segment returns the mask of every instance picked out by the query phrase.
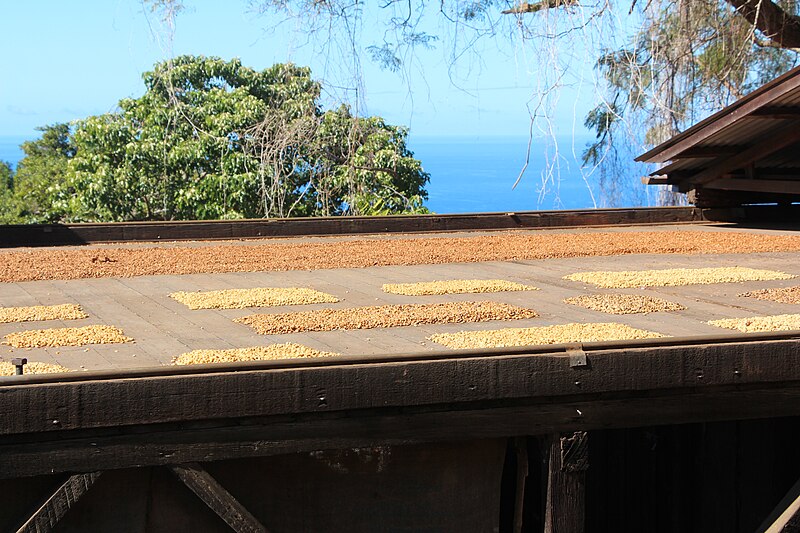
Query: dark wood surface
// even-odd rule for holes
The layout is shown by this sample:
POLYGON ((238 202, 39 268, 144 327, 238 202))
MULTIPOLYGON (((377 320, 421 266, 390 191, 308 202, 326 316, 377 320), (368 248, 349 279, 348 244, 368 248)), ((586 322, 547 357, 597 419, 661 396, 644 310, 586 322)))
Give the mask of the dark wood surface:
POLYGON ((59 522, 93 486, 103 472, 92 472, 70 476, 18 530, 17 533, 47 533, 56 530, 59 522))
POLYGON ((660 224, 680 222, 696 222, 703 219, 700 210, 690 207, 640 208, 600 209, 573 211, 528 211, 500 213, 430 215, 407 215, 372 217, 325 217, 282 219, 265 219, 226 221, 190 221, 20 225, 0 225, 0 247, 42 246, 112 242, 231 239, 323 235, 439 232, 470 230, 483 230, 637 224, 660 224))
MULTIPOLYGON (((364 533, 385 532, 452 531, 481 533, 497 530, 500 495, 499 490, 506 441, 499 439, 465 442, 328 451, 205 463, 198 467, 206 472, 205 480, 214 479, 258 521, 276 532, 342 532, 364 533)), ((145 467, 106 472, 93 489, 59 523, 59 532, 169 533, 191 531, 220 533, 233 530, 166 467, 145 467)), ((0 521, 20 515, 16 509, 0 506, 0 521)), ((15 480, 19 487, 26 481, 15 480)))
POLYGON ((544 533, 564 533, 583 532, 585 528, 585 494, 586 474, 589 467, 588 436, 587 432, 576 432, 570 435, 554 434, 548 438, 547 456, 548 473, 544 533))
POLYGON ((180 480, 226 523, 236 533, 267 533, 268 531, 246 508, 212 477, 203 467, 196 463, 172 465, 171 469, 180 480))
POLYGON ((5 386, 0 391, 5 410, 1 413, 0 478, 51 472, 202 461, 339 448, 509 436, 642 425, 643 419, 652 424, 789 416, 800 412, 800 340, 589 351, 587 368, 571 368, 568 356, 525 355, 370 364, 131 379, 118 379, 31 386, 5 386), (47 456, 46 465, 33 459, 47 456))

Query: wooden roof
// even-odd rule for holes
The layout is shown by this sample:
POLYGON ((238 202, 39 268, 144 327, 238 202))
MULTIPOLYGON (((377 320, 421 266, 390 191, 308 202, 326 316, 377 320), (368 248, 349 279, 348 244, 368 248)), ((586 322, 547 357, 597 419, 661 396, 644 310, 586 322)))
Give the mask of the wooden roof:
POLYGON ((670 184, 685 192, 698 188, 773 194, 800 194, 800 66, 756 90, 713 115, 638 157, 636 161, 651 163, 668 163, 642 180, 648 184, 670 184))

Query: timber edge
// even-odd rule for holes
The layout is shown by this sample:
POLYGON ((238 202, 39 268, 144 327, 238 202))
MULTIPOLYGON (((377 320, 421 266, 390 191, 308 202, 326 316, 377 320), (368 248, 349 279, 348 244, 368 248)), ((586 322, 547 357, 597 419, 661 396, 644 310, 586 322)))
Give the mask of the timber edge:
POLYGON ((75 245, 96 243, 250 239, 315 236, 339 236, 365 234, 405 234, 443 232, 562 228, 650 225, 708 222, 702 210, 694 207, 657 207, 487 213, 373 216, 369 217, 336 217, 195 221, 164 221, 95 223, 11 225, 0 226, 0 247, 75 245))
POLYGON ((64 472, 81 472, 337 449, 481 439, 601 429, 798 415, 800 411, 800 331, 771 334, 726 335, 715 338, 653 339, 627 345, 598 343, 580 345, 588 364, 576 364, 571 353, 577 348, 479 353, 455 353, 439 358, 392 357, 319 363, 266 362, 233 368, 199 368, 197 373, 137 375, 121 372, 114 376, 58 375, 0 380, 0 400, 6 408, 0 414, 0 479, 64 472))

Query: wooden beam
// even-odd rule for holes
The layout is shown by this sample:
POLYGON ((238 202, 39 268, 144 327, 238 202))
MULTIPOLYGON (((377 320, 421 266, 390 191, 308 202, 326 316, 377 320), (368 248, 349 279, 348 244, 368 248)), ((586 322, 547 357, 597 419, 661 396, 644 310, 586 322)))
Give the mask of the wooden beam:
POLYGON ((76 503, 83 497, 99 478, 102 472, 97 471, 89 473, 73 475, 68 478, 26 522, 18 529, 16 533, 46 533, 54 530, 57 524, 76 503))
POLYGON ((724 178, 708 182, 707 184, 703 185, 703 189, 711 189, 754 192, 792 194, 800 194, 800 180, 777 180, 755 179, 724 178))
POLYGON ((441 215, 407 215, 368 217, 326 217, 224 221, 134 222, 34 225, 5 225, 0 233, 0 247, 29 246, 42 246, 110 242, 135 242, 232 239, 249 238, 257 239, 301 236, 446 232, 469 230, 501 230, 522 228, 583 226, 681 222, 697 220, 692 207, 660 207, 656 208, 638 208, 516 212, 511 216, 507 213, 484 213, 441 215))
POLYGON ((586 471, 589 467, 588 456, 588 434, 584 432, 577 432, 564 436, 557 434, 550 437, 548 451, 548 475, 544 533, 579 533, 585 530, 585 485, 586 471))
POLYGON ((517 464, 517 470, 513 524, 513 533, 521 533, 523 526, 526 484, 529 473, 529 462, 527 441, 527 437, 515 437, 513 441, 517 464))
POLYGON ((263 457, 321 450, 373 447, 379 445, 402 445, 534 435, 568 431, 638 427, 643 424, 662 425, 800 415, 800 389, 800 384, 765 390, 728 390, 700 393, 625 395, 621 397, 532 404, 524 406, 499 406, 470 409, 456 406, 440 406, 437 411, 404 409, 401 414, 392 409, 364 413, 354 412, 338 417, 298 416, 289 421, 284 418, 259 420, 233 418, 212 428, 206 423, 109 430, 100 434, 97 430, 75 431, 62 438, 43 441, 7 442, 0 443, 0 479, 103 468, 113 469, 174 464, 178 462, 202 462, 251 457, 263 457))
POLYGON ((22 384, 22 378, 7 380, 0 388, 0 400, 7 408, 0 411, 0 435, 50 433, 78 429, 116 428, 123 426, 249 417, 331 413, 363 409, 452 405, 476 406, 503 401, 518 401, 620 392, 629 393, 730 385, 800 382, 800 339, 790 332, 755 335, 721 335, 715 343, 694 339, 668 339, 614 346, 583 344, 592 368, 582 372, 579 388, 575 383, 575 373, 565 352, 557 354, 519 352, 512 354, 446 354, 401 363, 374 358, 353 363, 330 363, 298 368, 278 364, 272 369, 171 375, 123 379, 124 374, 101 380, 82 380, 79 372, 73 377, 79 381, 51 382, 45 386, 22 384), (686 365, 707 370, 702 381, 685 372, 686 365), (545 381, 521 379, 533 375, 547 375, 545 381), (326 390, 325 402, 319 401, 319 390, 326 390), (28 416, 17 416, 23 410, 28 416))
POLYGON ((800 118, 800 107, 794 106, 765 106, 752 113, 752 117, 761 119, 786 120, 795 120, 800 118))
POLYGON ((645 185, 666 185, 670 183, 669 179, 670 180, 669 176, 643 176, 640 181, 645 185))
POLYGON ((204 469, 199 464, 189 463, 191 464, 174 465, 170 467, 180 480, 237 533, 267 533, 267 529, 237 500, 204 469))
POLYGON ((784 497, 756 531, 758 533, 779 533, 793 531, 797 531, 800 524, 800 483, 799 479, 790 489, 784 497))
POLYGON ((741 145, 719 146, 704 146, 694 146, 674 156, 675 160, 694 158, 713 158, 734 155, 746 149, 748 146, 741 145))
POLYGON ((723 175, 744 167, 750 163, 759 160, 793 144, 800 141, 800 127, 796 124, 790 124, 767 134, 756 144, 734 156, 718 158, 705 169, 695 174, 690 180, 692 184, 701 185, 713 181, 723 175))

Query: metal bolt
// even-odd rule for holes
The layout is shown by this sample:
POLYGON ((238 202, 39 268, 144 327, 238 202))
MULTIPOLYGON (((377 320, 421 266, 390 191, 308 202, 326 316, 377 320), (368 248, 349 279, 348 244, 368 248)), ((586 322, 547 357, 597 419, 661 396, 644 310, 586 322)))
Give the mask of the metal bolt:
POLYGON ((27 358, 13 358, 11 362, 15 367, 15 375, 23 375, 24 367, 28 362, 27 358))

